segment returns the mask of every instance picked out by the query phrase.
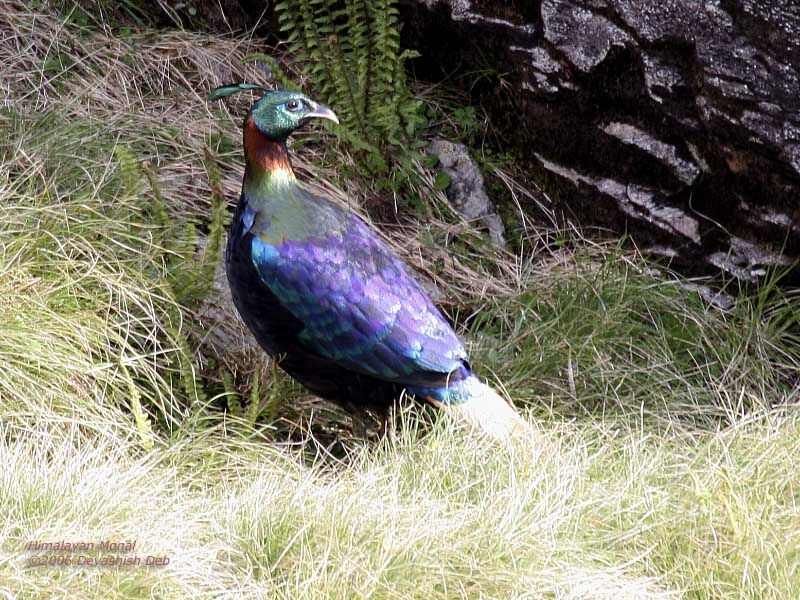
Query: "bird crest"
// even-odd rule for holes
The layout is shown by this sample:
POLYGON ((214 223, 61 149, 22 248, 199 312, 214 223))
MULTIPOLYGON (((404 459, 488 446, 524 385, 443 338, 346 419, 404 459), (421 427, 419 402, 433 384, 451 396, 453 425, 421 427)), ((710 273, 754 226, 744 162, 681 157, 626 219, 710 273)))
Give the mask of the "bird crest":
POLYGON ((237 83, 216 88, 209 94, 208 99, 210 101, 215 101, 243 91, 254 90, 260 91, 266 93, 270 92, 271 90, 263 86, 257 84, 243 83, 237 83))

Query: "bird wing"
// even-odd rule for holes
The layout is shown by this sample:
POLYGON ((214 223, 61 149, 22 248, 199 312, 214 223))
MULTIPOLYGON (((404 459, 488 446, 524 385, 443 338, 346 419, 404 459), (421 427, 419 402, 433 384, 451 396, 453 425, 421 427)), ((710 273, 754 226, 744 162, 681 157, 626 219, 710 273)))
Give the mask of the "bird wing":
POLYGON ((254 235, 251 248, 252 260, 261 280, 278 300, 303 326, 297 337, 304 349, 330 360, 344 368, 380 379, 407 385, 440 385, 450 377, 459 378, 467 358, 465 349, 447 321, 399 260, 378 237, 357 216, 341 211, 346 225, 327 235, 312 235, 300 240, 286 240, 280 243, 269 243, 268 236, 254 235))

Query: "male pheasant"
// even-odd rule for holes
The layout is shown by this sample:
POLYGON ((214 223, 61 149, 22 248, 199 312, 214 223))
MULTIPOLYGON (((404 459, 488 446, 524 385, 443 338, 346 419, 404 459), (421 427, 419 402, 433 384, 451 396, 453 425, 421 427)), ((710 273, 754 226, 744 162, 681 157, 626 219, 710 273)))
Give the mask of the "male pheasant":
POLYGON ((450 412, 496 439, 506 440, 528 431, 528 425, 508 404, 472 372, 465 349, 446 319, 397 257, 359 217, 300 187, 291 167, 286 141, 291 132, 317 117, 339 123, 333 111, 295 91, 270 91, 253 84, 237 84, 216 89, 209 97, 212 101, 249 88, 264 92, 246 115, 243 134, 246 165, 241 195, 230 228, 226 252, 227 275, 235 306, 262 348, 287 372, 315 395, 338 403, 353 412, 364 408, 389 406, 404 392, 450 412))

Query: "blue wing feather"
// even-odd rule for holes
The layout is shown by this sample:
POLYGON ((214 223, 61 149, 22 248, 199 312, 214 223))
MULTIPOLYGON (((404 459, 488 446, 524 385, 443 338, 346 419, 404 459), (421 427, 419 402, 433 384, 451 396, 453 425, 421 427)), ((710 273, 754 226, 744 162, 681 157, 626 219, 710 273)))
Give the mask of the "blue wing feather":
POLYGON ((287 310, 304 325, 297 339, 307 350, 332 361, 349 370, 409 386, 424 380, 431 374, 446 375, 458 371, 466 362, 465 349, 444 317, 401 263, 372 231, 355 216, 341 210, 341 218, 349 221, 329 235, 310 236, 300 240, 289 240, 273 245, 257 234, 252 239, 251 256, 259 277, 287 310))

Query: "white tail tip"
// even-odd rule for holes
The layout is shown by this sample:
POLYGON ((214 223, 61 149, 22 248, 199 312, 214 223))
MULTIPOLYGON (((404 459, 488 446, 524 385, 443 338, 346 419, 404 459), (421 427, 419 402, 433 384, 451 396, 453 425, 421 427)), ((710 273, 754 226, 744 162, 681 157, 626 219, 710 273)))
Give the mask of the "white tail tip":
POLYGON ((436 403, 438 407, 472 429, 478 431, 495 440, 505 444, 515 440, 521 440, 534 441, 537 436, 536 430, 507 402, 490 387, 479 380, 475 377, 470 379, 468 383, 470 394, 470 399, 462 403, 448 405, 436 403))

